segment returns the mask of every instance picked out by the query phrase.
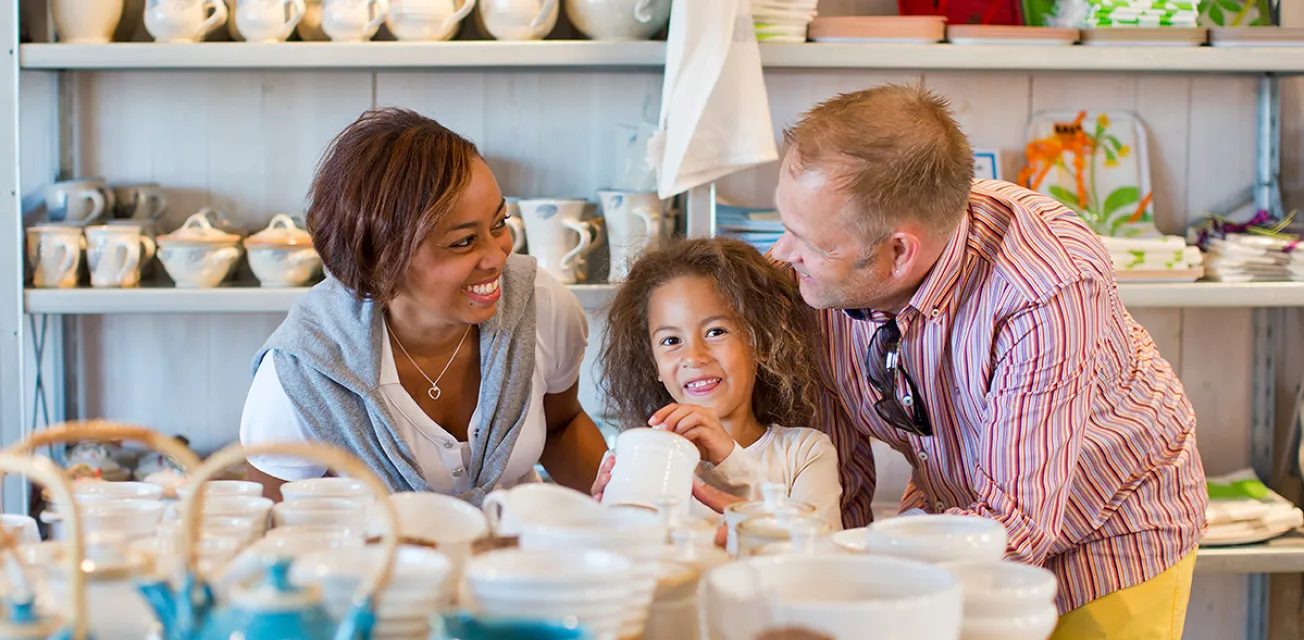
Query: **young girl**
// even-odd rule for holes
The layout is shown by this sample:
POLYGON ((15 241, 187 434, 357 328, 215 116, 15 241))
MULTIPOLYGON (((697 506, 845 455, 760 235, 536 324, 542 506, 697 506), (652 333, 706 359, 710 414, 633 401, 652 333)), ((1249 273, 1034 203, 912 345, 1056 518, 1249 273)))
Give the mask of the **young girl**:
MULTIPOLYGON (((790 499, 815 505, 818 516, 836 530, 841 529, 839 476, 836 449, 823 432, 797 426, 815 415, 814 401, 819 385, 814 313, 803 302, 795 282, 780 273, 752 247, 735 239, 685 239, 645 254, 634 264, 611 304, 601 357, 606 395, 620 425, 646 425, 673 431, 691 440, 702 454, 699 477, 708 487, 695 483, 694 497, 718 506, 722 500, 703 497, 713 488, 731 495, 725 501, 760 500, 760 484, 777 481, 787 487, 790 499)), ((615 459, 606 460, 595 483, 594 494, 602 494, 615 459)))

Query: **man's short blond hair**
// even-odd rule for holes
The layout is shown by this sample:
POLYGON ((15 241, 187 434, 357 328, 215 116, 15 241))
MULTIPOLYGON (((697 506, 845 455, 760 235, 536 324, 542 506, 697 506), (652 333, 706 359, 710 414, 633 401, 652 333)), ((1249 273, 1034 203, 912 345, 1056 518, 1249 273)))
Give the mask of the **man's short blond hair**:
POLYGON ((790 151, 790 169, 795 173, 810 170, 821 171, 849 196, 847 211, 869 236, 882 238, 907 220, 916 220, 937 234, 950 234, 966 211, 974 170, 973 152, 967 138, 955 120, 947 99, 920 87, 889 84, 837 96, 820 103, 784 132, 784 140, 790 151))

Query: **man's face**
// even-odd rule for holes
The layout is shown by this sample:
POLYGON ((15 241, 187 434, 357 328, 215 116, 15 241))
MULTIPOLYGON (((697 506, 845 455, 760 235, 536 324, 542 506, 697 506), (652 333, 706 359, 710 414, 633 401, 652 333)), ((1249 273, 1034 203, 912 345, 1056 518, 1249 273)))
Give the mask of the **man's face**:
POLYGON ((776 194, 776 204, 785 232, 771 251, 772 256, 793 266, 799 276, 800 290, 805 301, 814 308, 892 310, 905 285, 894 274, 894 253, 890 240, 874 241, 852 218, 853 213, 847 210, 848 198, 828 174, 817 167, 807 167, 795 174, 791 169, 792 152, 788 153, 781 168, 776 194))

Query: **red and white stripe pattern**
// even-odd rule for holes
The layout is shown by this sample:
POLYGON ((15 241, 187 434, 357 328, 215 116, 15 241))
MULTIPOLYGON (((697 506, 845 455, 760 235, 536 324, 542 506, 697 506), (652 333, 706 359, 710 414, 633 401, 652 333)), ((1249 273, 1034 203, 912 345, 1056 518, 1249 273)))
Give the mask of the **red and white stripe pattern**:
POLYGON ((836 393, 825 399, 821 421, 837 444, 842 465, 844 522, 850 527, 868 524, 875 477, 869 437, 882 440, 905 455, 915 469, 901 509, 919 507, 934 513, 976 514, 1002 521, 1009 534, 1008 558, 1052 569, 1060 580, 1058 606, 1062 614, 1099 597, 1154 577, 1194 550, 1205 529, 1206 488, 1195 436, 1196 419, 1180 382, 1151 339, 1122 306, 1108 254, 1093 232, 1072 212, 1051 199, 1005 182, 975 181, 966 218, 933 270, 896 320, 902 332, 901 363, 918 387, 934 429, 933 437, 914 437, 883 422, 872 407, 878 396, 867 380, 865 359, 872 334, 886 317, 876 312, 821 312, 836 393))

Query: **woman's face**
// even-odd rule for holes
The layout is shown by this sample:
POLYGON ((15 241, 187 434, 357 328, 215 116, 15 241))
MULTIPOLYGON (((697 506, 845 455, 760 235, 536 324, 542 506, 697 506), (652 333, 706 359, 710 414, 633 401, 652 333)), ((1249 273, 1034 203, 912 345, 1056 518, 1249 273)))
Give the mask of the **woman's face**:
POLYGON ((670 281, 656 288, 649 297, 648 326, 659 378, 675 402, 710 407, 723 419, 739 419, 750 411, 757 370, 753 350, 729 303, 719 294, 710 280, 696 276, 685 276, 670 281))
POLYGON ((436 225, 413 257, 400 296, 403 303, 414 305, 434 317, 442 317, 455 324, 481 324, 494 314, 500 294, 500 277, 513 243, 505 222, 506 211, 502 194, 488 165, 478 156, 474 160, 470 183, 455 207, 436 225))

